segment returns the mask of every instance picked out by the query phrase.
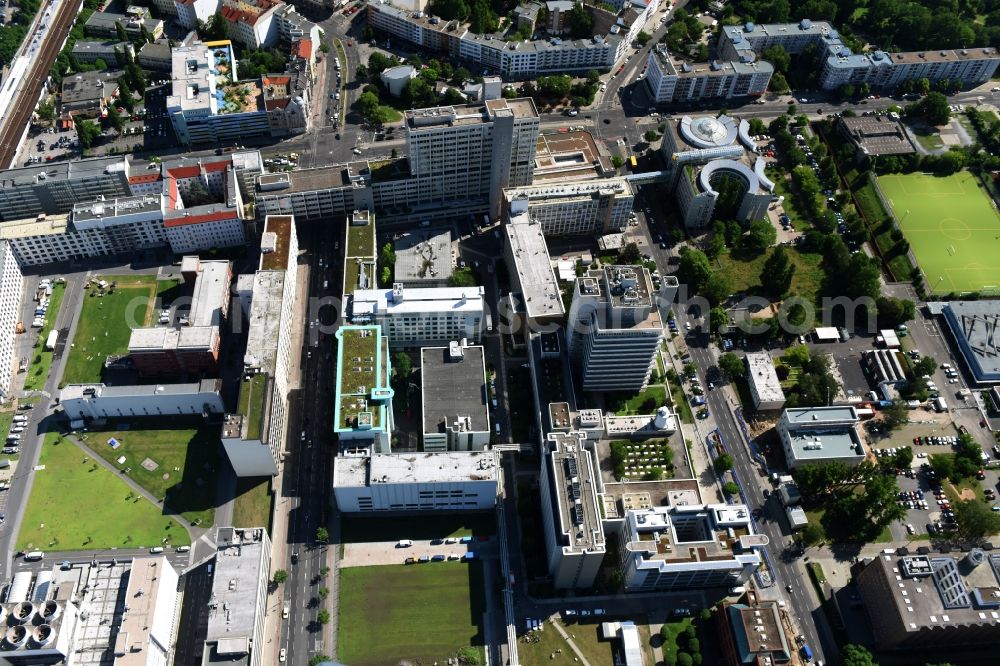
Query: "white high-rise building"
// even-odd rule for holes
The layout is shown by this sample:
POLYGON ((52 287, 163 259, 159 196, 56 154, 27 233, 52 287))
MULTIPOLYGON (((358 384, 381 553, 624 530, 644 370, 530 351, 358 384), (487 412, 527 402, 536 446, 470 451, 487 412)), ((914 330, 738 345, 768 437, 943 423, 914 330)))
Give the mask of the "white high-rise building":
POLYGON ((586 391, 636 391, 647 381, 663 332, 663 325, 655 305, 655 297, 649 273, 645 268, 633 266, 608 266, 577 278, 567 324, 567 337, 569 353, 582 378, 582 388, 586 391))
POLYGON ((634 204, 634 188, 627 179, 617 177, 584 181, 542 182, 533 185, 506 189, 504 195, 508 214, 512 218, 526 211, 531 220, 538 222, 545 236, 586 235, 602 235, 624 231, 634 204))
POLYGON ((7 241, 0 240, 0 395, 5 397, 10 391, 13 369, 16 337, 15 332, 17 323, 20 319, 20 308, 23 282, 23 278, 20 266, 7 241))
POLYGON ((374 324, 379 325, 393 347, 419 347, 445 344, 454 340, 467 339, 478 343, 481 339, 484 319, 484 290, 483 286, 463 287, 407 288, 397 282, 391 289, 355 289, 351 302, 351 322, 357 324, 374 324))

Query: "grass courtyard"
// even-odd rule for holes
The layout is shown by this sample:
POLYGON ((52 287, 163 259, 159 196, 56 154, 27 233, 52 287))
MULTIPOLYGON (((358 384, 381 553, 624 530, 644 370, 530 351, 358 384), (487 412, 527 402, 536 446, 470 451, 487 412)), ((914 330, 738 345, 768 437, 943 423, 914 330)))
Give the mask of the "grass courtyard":
POLYGON ((95 286, 88 289, 83 304, 60 386, 77 383, 99 382, 102 377, 102 369, 108 355, 127 353, 129 338, 133 327, 149 325, 151 303, 159 291, 155 276, 130 276, 126 277, 102 276, 103 281, 118 283, 114 292, 99 296, 95 286))
POLYGON ((968 292, 1000 287, 1000 268, 994 259, 1000 255, 1000 218, 989 196, 974 175, 966 171, 945 177, 920 174, 896 174, 880 176, 878 182, 917 259, 932 293, 940 294, 968 292))
MULTIPOLYGON (((802 297, 811 302, 815 301, 824 280, 824 273, 821 265, 823 257, 819 254, 805 253, 793 248, 786 253, 795 269, 789 293, 802 297)), ((754 293, 758 291, 761 285, 760 277, 765 263, 774 250, 769 250, 749 260, 735 257, 730 253, 723 253, 718 259, 719 270, 729 278, 733 293, 744 291, 754 293)))
POLYGON ((270 487, 271 477, 244 477, 237 480, 236 495, 233 512, 233 526, 245 528, 265 526, 270 531, 271 523, 273 496, 270 487))
POLYGON ((59 551, 87 549, 140 548, 160 546, 165 536, 173 546, 190 544, 189 536, 183 526, 171 517, 162 515, 160 508, 135 495, 122 480, 93 460, 89 460, 80 448, 50 432, 45 438, 27 507, 17 540, 17 548, 23 550, 59 551))
POLYGON ((484 641, 482 623, 484 600, 482 564, 477 561, 344 568, 340 572, 340 614, 338 644, 338 661, 356 666, 385 666, 403 661, 422 664, 443 663, 463 648, 471 646, 480 652, 484 641))
POLYGON ((47 381, 54 351, 45 350, 45 345, 50 332, 54 329, 65 292, 65 283, 57 283, 52 286, 52 293, 45 316, 45 324, 39 331, 39 336, 37 344, 33 351, 30 363, 28 367, 23 387, 24 390, 41 390, 47 381))
POLYGON ((166 498, 166 505, 170 510, 180 513, 187 521, 201 525, 213 525, 217 490, 219 427, 206 427, 197 423, 183 423, 158 422, 155 429, 119 429, 123 424, 113 423, 111 429, 81 433, 78 437, 100 456, 119 469, 129 469, 126 475, 158 499, 166 498), (114 438, 120 445, 113 449, 107 442, 114 438), (123 455, 126 460, 122 463, 117 462, 123 455))

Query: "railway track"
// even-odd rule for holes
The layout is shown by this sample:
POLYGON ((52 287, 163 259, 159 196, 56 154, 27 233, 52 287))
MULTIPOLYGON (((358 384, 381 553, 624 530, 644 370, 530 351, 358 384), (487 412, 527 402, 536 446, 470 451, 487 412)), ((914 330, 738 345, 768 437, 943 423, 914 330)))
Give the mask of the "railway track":
MULTIPOLYGON (((76 0, 63 0, 52 18, 40 47, 16 91, 8 112, 0 121, 0 168, 11 168, 16 157, 18 148, 50 70, 61 49, 68 33, 83 3, 76 0)), ((31 40, 34 34, 28 34, 24 39, 31 40)), ((45 7, 41 7, 38 11, 44 11, 45 7)))

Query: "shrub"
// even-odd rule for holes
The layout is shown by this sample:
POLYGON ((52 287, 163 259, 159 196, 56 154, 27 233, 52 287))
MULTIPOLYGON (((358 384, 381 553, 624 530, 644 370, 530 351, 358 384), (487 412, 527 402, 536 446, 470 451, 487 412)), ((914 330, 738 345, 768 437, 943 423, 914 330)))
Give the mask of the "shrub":
POLYGON ((685 652, 679 652, 677 656, 677 666, 692 666, 694 662, 693 657, 689 654, 685 652))

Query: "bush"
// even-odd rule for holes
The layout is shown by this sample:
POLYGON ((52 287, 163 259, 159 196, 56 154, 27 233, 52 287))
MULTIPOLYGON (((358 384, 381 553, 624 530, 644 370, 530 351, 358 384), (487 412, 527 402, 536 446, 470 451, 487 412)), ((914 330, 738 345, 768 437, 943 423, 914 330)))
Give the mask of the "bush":
POLYGON ((723 484, 722 488, 725 493, 731 496, 735 496, 739 494, 739 488, 735 482, 728 481, 723 484))
POLYGON ((684 634, 685 638, 689 641, 696 638, 697 633, 696 629, 693 625, 689 625, 685 630, 684 634))
POLYGON ((679 652, 677 656, 677 666, 692 666, 694 662, 693 657, 689 654, 685 652, 679 652))
POLYGON ((700 642, 698 638, 693 638, 688 641, 687 646, 687 651, 693 654, 700 653, 700 642))
POLYGON ((707 608, 701 610, 700 615, 700 619, 707 622, 707 621, 711 620, 712 616, 712 611, 707 608))

